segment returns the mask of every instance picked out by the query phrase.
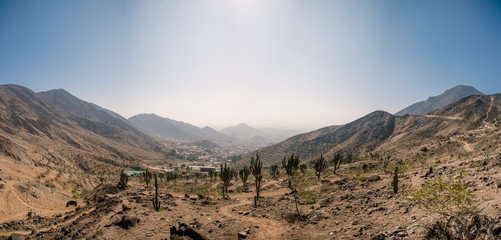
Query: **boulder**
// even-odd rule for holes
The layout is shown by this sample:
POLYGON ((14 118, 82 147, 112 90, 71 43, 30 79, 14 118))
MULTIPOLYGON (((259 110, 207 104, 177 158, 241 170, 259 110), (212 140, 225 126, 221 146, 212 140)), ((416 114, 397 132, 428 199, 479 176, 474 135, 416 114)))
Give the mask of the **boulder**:
POLYGON ((122 216, 121 220, 115 222, 114 225, 118 226, 124 229, 129 229, 130 227, 134 227, 136 224, 140 222, 140 219, 135 217, 127 216, 122 216))
POLYGON ((170 229, 170 236, 171 240, 182 239, 202 240, 203 240, 207 239, 205 238, 197 232, 184 223, 180 223, 178 228, 174 227, 173 225, 170 229))
POLYGON ((372 175, 368 177, 367 176, 367 181, 370 182, 375 182, 380 180, 381 179, 379 175, 372 175))
POLYGON ((67 202, 66 207, 73 206, 77 207, 77 205, 78 205, 76 201, 72 200, 71 200, 67 202))

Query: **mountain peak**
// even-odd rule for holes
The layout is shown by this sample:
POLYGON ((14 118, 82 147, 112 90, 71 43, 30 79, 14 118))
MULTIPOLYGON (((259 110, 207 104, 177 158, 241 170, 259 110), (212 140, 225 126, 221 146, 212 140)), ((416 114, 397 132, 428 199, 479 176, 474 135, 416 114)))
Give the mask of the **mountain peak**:
POLYGON ((473 95, 484 95, 483 93, 471 86, 463 85, 458 85, 449 89, 448 89, 441 94, 437 96, 433 96, 428 98, 427 100, 415 103, 404 109, 396 113, 395 112, 395 116, 402 116, 407 114, 418 115, 426 113, 448 105, 453 103, 465 97, 473 95))

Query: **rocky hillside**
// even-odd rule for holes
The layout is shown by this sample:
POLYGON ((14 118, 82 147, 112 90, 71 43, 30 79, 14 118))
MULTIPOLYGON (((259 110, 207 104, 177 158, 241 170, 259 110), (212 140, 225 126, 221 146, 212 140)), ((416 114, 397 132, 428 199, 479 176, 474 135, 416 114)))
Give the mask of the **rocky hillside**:
POLYGON ((200 128, 190 124, 159 116, 155 114, 138 114, 128 119, 133 125, 152 136, 163 139, 187 141, 212 140, 228 140, 229 138, 221 134, 209 127, 200 128))
MULTIPOLYGON (((157 152, 161 146, 149 137, 132 128, 127 129, 109 124, 94 118, 86 118, 79 114, 68 111, 27 88, 15 85, 1 85, 0 90, 0 148, 0 155, 8 162, 27 165, 76 174, 90 173, 95 174, 103 174, 107 170, 115 170, 121 167, 137 168, 141 160, 148 159, 160 159, 164 157, 157 152)), ((83 185, 90 182, 79 180, 83 185)))
POLYGON ((440 95, 433 97, 429 97, 427 100, 415 103, 404 109, 396 113, 395 112, 395 116, 402 116, 407 114, 416 115, 423 114, 451 104, 459 100, 459 99, 473 95, 483 95, 483 93, 474 88, 470 86, 459 85, 447 90, 440 95))
POLYGON ((355 153, 363 153, 379 149, 383 146, 403 144, 405 142, 427 139, 442 138, 474 129, 501 119, 501 94, 495 95, 474 95, 462 99, 452 104, 423 115, 416 115, 394 116, 386 112, 380 111, 374 112, 353 122, 344 125, 327 127, 307 133, 292 137, 278 144, 263 148, 258 151, 266 163, 279 163, 283 157, 293 153, 298 154, 301 158, 309 161, 318 157, 322 154, 329 157, 338 150, 355 153))

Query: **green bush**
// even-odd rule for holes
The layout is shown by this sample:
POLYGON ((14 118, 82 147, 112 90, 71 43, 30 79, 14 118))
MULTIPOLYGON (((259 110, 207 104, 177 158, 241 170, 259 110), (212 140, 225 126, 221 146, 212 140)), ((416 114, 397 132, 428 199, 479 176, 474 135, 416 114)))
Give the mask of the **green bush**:
POLYGON ((477 199, 473 192, 467 188, 467 184, 463 180, 461 176, 455 177, 448 176, 445 180, 440 177, 433 179, 426 180, 424 185, 420 188, 412 188, 404 192, 404 197, 418 204, 418 206, 429 212, 441 214, 443 216, 447 218, 464 216, 470 214, 474 214, 477 210, 477 199))

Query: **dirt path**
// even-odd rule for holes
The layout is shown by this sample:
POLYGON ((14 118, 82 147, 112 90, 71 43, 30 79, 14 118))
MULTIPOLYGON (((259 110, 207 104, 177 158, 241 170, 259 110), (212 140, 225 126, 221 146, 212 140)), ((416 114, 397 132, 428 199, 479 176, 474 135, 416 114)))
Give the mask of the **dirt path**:
POLYGON ((469 152, 473 152, 474 150, 474 148, 467 142, 463 140, 458 139, 454 137, 451 137, 450 139, 457 142, 461 143, 463 147, 465 150, 465 151, 469 152))
MULTIPOLYGON (((235 199, 239 199, 241 200, 237 203, 226 205, 219 209, 219 213, 231 219, 243 219, 251 223, 256 226, 260 226, 256 230, 256 239, 283 239, 285 234, 288 230, 289 226, 282 222, 267 218, 260 217, 244 216, 241 215, 236 212, 232 211, 233 208, 237 208, 244 205, 253 204, 253 201, 254 193, 243 193, 230 196, 235 199)), ((288 189, 283 188, 278 190, 270 192, 270 191, 264 192, 260 195, 263 197, 274 197, 283 195, 288 192, 288 189)), ((275 183, 274 182, 269 182, 262 187, 270 185, 275 183)))
POLYGON ((483 121, 484 124, 486 124, 486 122, 493 107, 494 100, 494 96, 491 96, 490 99, 490 105, 488 111, 487 111, 485 119, 483 121))
POLYGON ((453 120, 463 120, 463 118, 457 117, 447 116, 431 115, 422 115, 420 116, 431 118, 439 118, 453 120))

